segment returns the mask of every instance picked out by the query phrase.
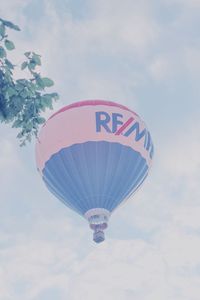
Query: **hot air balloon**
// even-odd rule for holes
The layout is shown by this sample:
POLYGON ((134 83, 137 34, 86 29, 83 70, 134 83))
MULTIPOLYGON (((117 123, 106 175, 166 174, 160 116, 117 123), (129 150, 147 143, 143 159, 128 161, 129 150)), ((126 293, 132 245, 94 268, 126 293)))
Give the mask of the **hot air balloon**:
POLYGON ((107 227, 109 218, 112 213, 118 206, 132 195, 141 185, 147 176, 150 168, 153 156, 153 144, 150 134, 141 118, 133 111, 122 105, 113 102, 100 100, 91 100, 87 101, 81 101, 64 107, 52 115, 43 126, 39 134, 36 144, 36 159, 37 167, 48 189, 52 193, 68 207, 87 219, 93 232, 93 240, 98 243, 104 241, 104 231, 107 227))

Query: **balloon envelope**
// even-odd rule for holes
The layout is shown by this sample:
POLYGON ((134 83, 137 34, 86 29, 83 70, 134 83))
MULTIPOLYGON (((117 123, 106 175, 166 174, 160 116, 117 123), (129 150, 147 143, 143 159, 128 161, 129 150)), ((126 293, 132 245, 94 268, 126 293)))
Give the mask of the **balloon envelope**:
POLYGON ((105 239, 103 231, 107 226, 109 217, 115 208, 137 190, 147 176, 151 163, 153 155, 153 146, 150 134, 144 123, 136 113, 121 105, 113 102, 98 100, 92 100, 88 101, 83 101, 66 106, 51 116, 42 128, 36 146, 36 159, 38 168, 48 189, 67 206, 88 219, 90 226, 94 231, 94 239, 97 243, 105 239))

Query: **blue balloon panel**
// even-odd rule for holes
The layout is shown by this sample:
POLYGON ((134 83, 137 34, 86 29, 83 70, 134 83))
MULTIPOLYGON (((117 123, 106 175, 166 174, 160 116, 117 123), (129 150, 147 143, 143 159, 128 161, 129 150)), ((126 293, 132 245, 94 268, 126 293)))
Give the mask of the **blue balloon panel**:
POLYGON ((148 167, 145 159, 140 154, 129 147, 117 143, 102 141, 92 141, 79 144, 75 144, 61 150, 55 154, 47 161, 43 170, 43 178, 49 190, 67 206, 82 215, 92 208, 104 208, 111 212, 126 198, 132 194, 141 184, 147 175, 148 171, 148 167))

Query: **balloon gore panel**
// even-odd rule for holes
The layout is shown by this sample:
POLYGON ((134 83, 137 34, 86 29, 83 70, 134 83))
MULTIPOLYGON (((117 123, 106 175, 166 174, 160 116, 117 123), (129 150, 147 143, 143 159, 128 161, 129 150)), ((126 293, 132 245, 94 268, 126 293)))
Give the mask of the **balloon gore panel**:
POLYGON ((52 155, 45 165, 42 172, 44 180, 48 189, 66 205, 80 214, 83 215, 89 210, 93 208, 104 208, 111 212, 126 198, 138 188, 144 180, 148 172, 148 167, 146 161, 140 153, 127 146, 117 143, 102 141, 91 141, 73 145, 62 149, 58 152, 52 155))

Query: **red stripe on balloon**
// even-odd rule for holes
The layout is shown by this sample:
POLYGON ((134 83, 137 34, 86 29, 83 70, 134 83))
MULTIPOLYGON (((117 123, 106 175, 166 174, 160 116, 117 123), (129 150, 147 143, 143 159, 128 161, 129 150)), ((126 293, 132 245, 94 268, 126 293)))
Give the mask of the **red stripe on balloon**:
POLYGON ((75 108, 81 107, 84 106, 89 106, 102 105, 118 107, 125 110, 132 112, 134 115, 139 116, 136 113, 125 106, 114 102, 102 100, 86 100, 82 101, 76 102, 75 103, 68 105, 62 108, 56 112, 52 115, 51 115, 49 119, 53 118, 54 116, 58 115, 58 114, 70 109, 75 108))
POLYGON ((124 130, 125 129, 131 124, 134 119, 133 117, 132 117, 128 119, 118 130, 115 134, 116 135, 120 135, 124 130))

